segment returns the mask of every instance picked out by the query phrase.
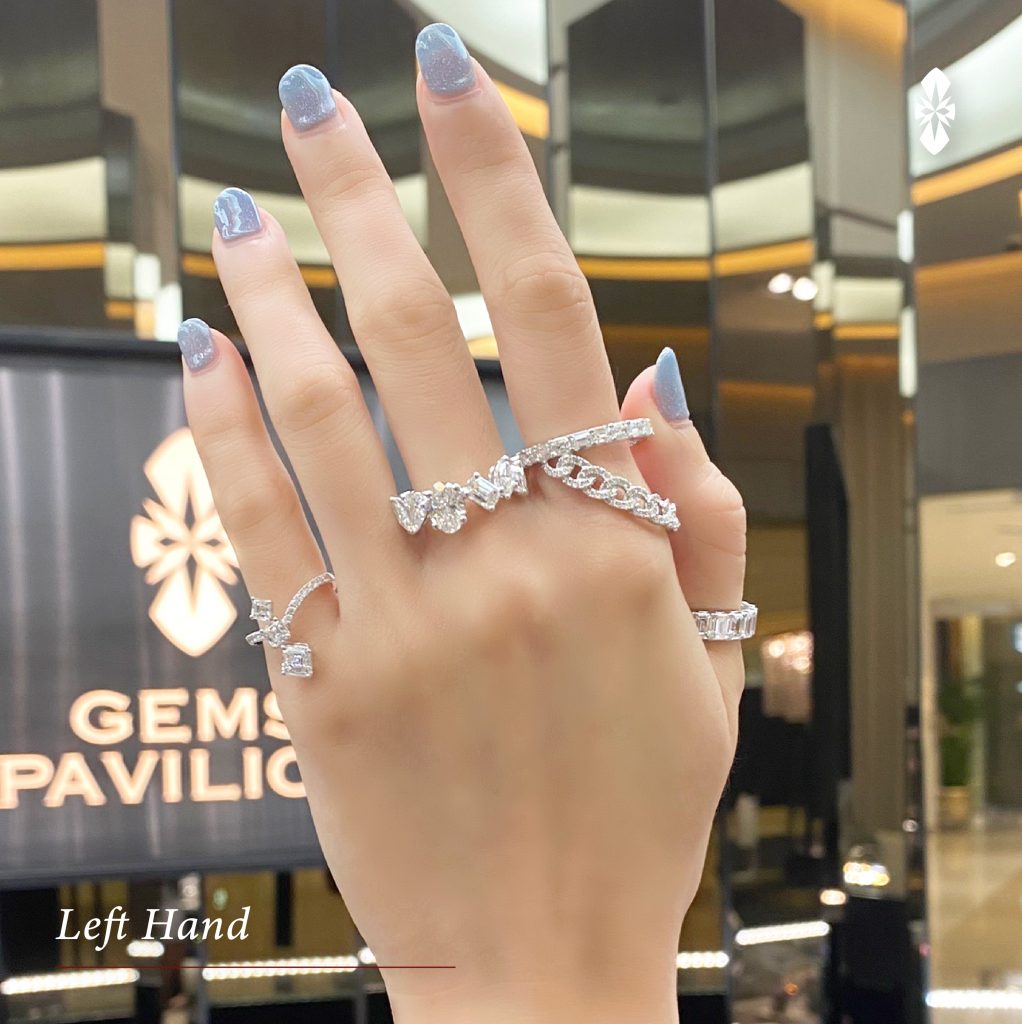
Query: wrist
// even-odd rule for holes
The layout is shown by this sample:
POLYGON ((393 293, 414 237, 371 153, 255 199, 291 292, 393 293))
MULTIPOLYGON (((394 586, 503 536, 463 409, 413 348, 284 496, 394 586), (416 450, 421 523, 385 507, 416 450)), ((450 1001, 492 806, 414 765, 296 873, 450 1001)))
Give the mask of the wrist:
POLYGON ((426 992, 402 993, 400 984, 387 984, 396 1024, 577 1024, 616 1024, 628 1020, 640 1020, 645 1024, 678 1024, 676 968, 672 963, 672 970, 654 982, 608 981, 607 977, 593 977, 581 984, 568 984, 559 979, 540 978, 479 984, 449 977, 426 992))

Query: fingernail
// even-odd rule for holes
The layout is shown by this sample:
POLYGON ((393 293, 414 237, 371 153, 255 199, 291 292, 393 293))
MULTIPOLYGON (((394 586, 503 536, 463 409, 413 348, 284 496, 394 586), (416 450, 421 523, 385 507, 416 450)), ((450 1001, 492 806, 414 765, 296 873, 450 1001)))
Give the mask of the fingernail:
POLYGON ((190 371, 196 372, 210 365, 216 357, 216 345, 209 326, 199 318, 192 318, 182 322, 178 329, 177 340, 185 362, 190 371))
POLYGON ((653 397, 660 412, 669 422, 676 423, 689 419, 690 414, 676 353, 670 348, 664 348, 657 360, 653 386, 653 397))
POLYGON ((260 215, 252 196, 240 188, 230 187, 221 192, 213 204, 214 217, 219 234, 225 241, 247 236, 259 232, 262 227, 260 215))
POLYGON ((432 93, 439 96, 457 96, 469 90, 475 83, 475 72, 468 52, 457 32, 447 24, 437 23, 428 26, 419 33, 416 42, 416 55, 423 78, 432 93))
POLYGON ((319 70, 312 66, 303 64, 292 67, 281 77, 278 88, 279 98, 291 124, 299 131, 307 130, 337 115, 338 111, 329 81, 319 70))

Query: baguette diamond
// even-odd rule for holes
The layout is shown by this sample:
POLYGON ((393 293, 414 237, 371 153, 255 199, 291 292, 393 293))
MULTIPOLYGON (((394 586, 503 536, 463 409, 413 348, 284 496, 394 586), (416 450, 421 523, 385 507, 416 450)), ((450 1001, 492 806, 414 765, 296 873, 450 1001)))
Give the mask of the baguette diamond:
POLYGON ((715 641, 724 641, 749 639, 755 634, 758 616, 758 607, 744 600, 737 611, 695 611, 693 614, 700 637, 704 640, 715 641))

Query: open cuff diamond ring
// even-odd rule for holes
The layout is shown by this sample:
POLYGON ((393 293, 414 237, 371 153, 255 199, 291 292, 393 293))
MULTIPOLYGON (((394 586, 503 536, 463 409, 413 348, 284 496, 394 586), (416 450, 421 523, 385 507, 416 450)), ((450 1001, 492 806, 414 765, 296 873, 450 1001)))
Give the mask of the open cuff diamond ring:
POLYGON ((326 583, 334 583, 335 577, 331 572, 324 572, 305 583, 290 601, 283 615, 278 619, 273 615, 272 600, 252 597, 250 618, 258 623, 260 628, 246 636, 247 643, 254 646, 265 644, 271 647, 282 649, 281 675, 308 678, 313 674, 312 654, 311 647, 304 643, 291 643, 290 625, 302 602, 316 589, 326 583))

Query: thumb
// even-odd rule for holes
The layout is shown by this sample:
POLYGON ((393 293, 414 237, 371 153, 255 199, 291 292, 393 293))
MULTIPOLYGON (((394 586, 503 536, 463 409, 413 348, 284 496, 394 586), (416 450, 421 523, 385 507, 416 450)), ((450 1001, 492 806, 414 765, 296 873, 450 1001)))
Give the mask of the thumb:
MULTIPOLYGON (((665 348, 654 366, 647 369, 634 380, 622 404, 623 418, 647 417, 653 421, 654 435, 633 447, 635 461, 650 488, 676 502, 681 528, 670 536, 679 581, 688 604, 693 610, 737 610, 742 599, 745 570, 746 530, 745 510, 739 492, 712 462, 690 417, 677 359, 671 348, 665 348)), ((728 690, 741 692, 741 668, 735 681, 735 664, 741 664, 739 643, 710 644, 722 683, 728 690)))

